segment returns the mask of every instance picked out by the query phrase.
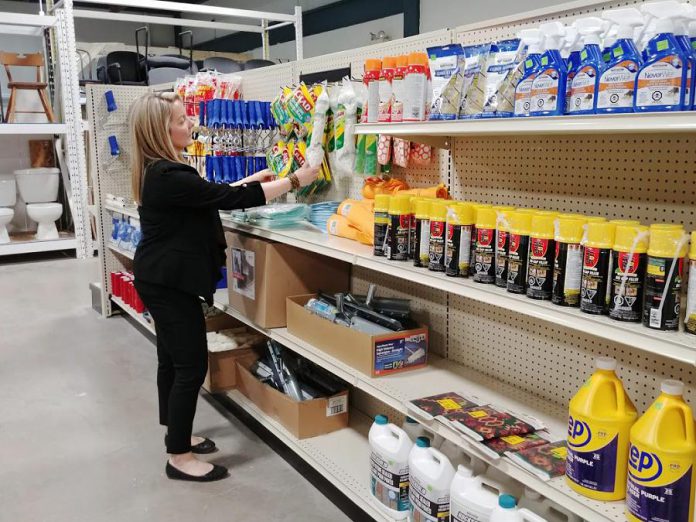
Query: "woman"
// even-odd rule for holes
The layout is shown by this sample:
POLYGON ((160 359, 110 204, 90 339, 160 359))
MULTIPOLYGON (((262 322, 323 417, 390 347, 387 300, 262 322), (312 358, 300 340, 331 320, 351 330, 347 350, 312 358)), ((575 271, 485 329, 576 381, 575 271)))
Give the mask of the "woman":
POLYGON ((154 319, 157 337, 158 370, 157 377, 160 423, 168 428, 165 443, 170 456, 166 465, 166 475, 172 479, 206 482, 224 478, 228 474, 226 468, 195 459, 194 453, 209 453, 216 450, 214 442, 191 435, 198 393, 207 372, 207 349, 205 323, 200 298, 210 303, 225 260, 225 240, 218 211, 263 205, 294 188, 308 185, 317 177, 318 169, 303 167, 287 178, 273 181, 269 171, 261 171, 232 186, 207 182, 191 167, 183 163, 182 151, 192 143, 193 122, 187 117, 182 100, 173 93, 146 94, 136 101, 131 112, 132 164, 132 187, 141 220, 142 238, 134 258, 135 287, 154 319))

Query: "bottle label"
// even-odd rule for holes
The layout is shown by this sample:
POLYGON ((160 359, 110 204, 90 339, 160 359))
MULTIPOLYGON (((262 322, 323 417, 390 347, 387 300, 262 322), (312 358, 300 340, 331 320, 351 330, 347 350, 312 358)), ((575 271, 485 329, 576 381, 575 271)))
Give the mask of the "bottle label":
POLYGON ((614 319, 625 321, 640 322, 641 318, 643 293, 643 284, 647 259, 646 254, 635 253, 631 255, 627 252, 618 252, 614 251, 614 266, 611 291, 609 315, 614 319))
POLYGON ((658 522, 664 521, 675 522, 689 522, 693 466, 691 459, 678 456, 659 455, 647 448, 637 444, 631 444, 629 452, 629 459, 626 503, 628 512, 641 521, 658 522))
POLYGON ((461 227, 462 226, 449 223, 446 223, 445 261, 445 267, 447 275, 455 276, 459 276, 459 266, 461 227))
POLYGON ((420 266, 427 266, 429 262, 429 254, 430 232, 430 220, 424 219, 420 221, 420 234, 417 240, 418 242, 418 252, 416 252, 420 262, 420 266))
POLYGON ((571 113, 579 111, 590 111, 594 109, 595 95, 595 90, 597 79, 597 72, 594 66, 584 66, 577 73, 572 82, 571 97, 569 109, 571 113))
POLYGON ((405 80, 403 116, 403 121, 421 121, 425 119, 425 104, 427 81, 425 73, 410 72, 407 76, 405 80))
POLYGON ((495 255, 496 273, 496 286, 506 287, 507 281, 507 257, 509 234, 507 231, 498 230, 497 237, 497 243, 495 255))
POLYGON ((681 301, 681 285, 683 274, 683 258, 677 259, 677 265, 674 269, 668 290, 664 293, 673 259, 667 258, 648 257, 647 272, 645 279, 643 315, 643 324, 651 328, 663 330, 678 330, 681 301), (663 292, 665 296, 665 301, 661 308, 663 292))
POLYGON ((602 314, 606 313, 608 302, 610 286, 608 282, 611 264, 611 251, 608 249, 604 249, 592 247, 585 247, 583 259, 580 306, 583 311, 594 314, 602 314))
POLYGON ((573 482, 587 489, 600 492, 615 492, 618 443, 618 432, 610 430, 591 428, 589 423, 582 419, 569 416, 568 443, 568 450, 566 466, 566 475, 573 482))
POLYGON ((410 479, 410 488, 409 497, 411 505, 411 520, 421 522, 449 522, 450 508, 450 493, 449 489, 443 490, 434 489, 432 485, 426 483, 412 473, 410 479))
POLYGON ((558 106, 559 88, 559 73, 556 69, 550 68, 539 73, 534 80, 531 95, 531 112, 553 111, 557 110, 558 106))
POLYGON ((572 85, 575 77, 578 71, 569 71, 566 82, 566 89, 565 102, 566 112, 570 109, 568 109, 571 105, 571 101, 572 85))
POLYGON ((387 236, 389 221, 389 215, 385 212, 375 212, 374 219, 374 248, 373 252, 375 256, 385 256, 385 251, 387 236))
POLYGON ((372 79, 367 81, 367 107, 365 108, 367 117, 366 118, 367 123, 374 123, 379 121, 379 106, 380 102, 379 83, 378 79, 372 79))
POLYGON ((569 244, 556 242, 556 256, 554 262, 554 276, 552 301, 557 304, 561 304, 567 306, 579 306, 580 300, 580 291, 582 271, 582 246, 579 244, 569 244))
POLYGON ((682 100, 683 88, 682 81, 684 77, 682 60, 677 56, 667 56, 650 65, 645 67, 637 75, 636 106, 645 107, 667 106, 680 105, 682 100))
POLYGON ((507 269, 507 291, 514 293, 525 293, 528 271, 529 241, 529 236, 509 233, 509 247, 507 259, 508 264, 507 269))
POLYGON ((395 216, 390 216, 390 221, 389 230, 385 252, 385 255, 388 259, 402 261, 408 259, 409 242, 410 232, 410 215, 399 215, 395 216))
POLYGON ((378 85, 379 99, 379 103, 378 122, 391 122, 391 113, 393 93, 391 79, 387 77, 388 78, 381 78, 378 85))
POLYGON ((687 308, 685 322, 686 331, 692 334, 696 334, 696 260, 691 260, 690 264, 687 303, 687 308))
POLYGON ((634 60, 624 60, 603 72, 600 77, 598 93, 597 108, 632 108, 633 106, 635 91, 635 81, 639 66, 634 60))
POLYGON ((530 75, 518 84, 515 93, 515 99, 514 114, 517 116, 528 116, 531 109, 531 98, 532 86, 536 75, 530 75))
POLYGON ((335 146, 336 150, 342 149, 344 145, 345 134, 346 112, 345 105, 339 103, 337 110, 334 122, 335 128, 335 146))
POLYGON ((403 118, 404 84, 404 79, 402 75, 395 76, 392 82, 392 97, 391 120, 393 122, 401 122, 403 118))
POLYGON ((384 505, 389 508, 396 511, 407 511, 410 509, 409 494, 409 474, 408 463, 396 463, 383 459, 377 452, 372 452, 370 460, 371 466, 371 478, 370 482, 372 495, 384 505))
POLYGON ((444 261, 445 249, 445 238, 446 226, 444 221, 430 221, 429 255, 429 262, 428 269, 434 271, 444 271, 445 269, 444 261))
POLYGON ((484 228, 486 229, 477 229, 477 237, 475 255, 474 261, 475 265, 474 281, 482 283, 495 283, 495 243, 496 229, 484 228))
POLYGON ((551 239, 535 238, 530 238, 530 251, 527 283, 527 296, 536 299, 551 299, 553 284, 553 277, 555 250, 555 241, 551 239))
POLYGON ((458 502, 452 497, 450 505, 451 522, 488 522, 490 519, 490 513, 488 512, 469 505, 464 505, 458 502))

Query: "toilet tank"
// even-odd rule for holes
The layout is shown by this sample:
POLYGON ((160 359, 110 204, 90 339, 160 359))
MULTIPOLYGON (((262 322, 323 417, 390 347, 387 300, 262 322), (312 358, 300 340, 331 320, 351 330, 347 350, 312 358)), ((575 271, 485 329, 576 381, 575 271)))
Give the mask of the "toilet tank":
POLYGON ((58 197, 60 169, 54 168, 29 168, 14 171, 15 176, 19 193, 23 200, 28 204, 34 203, 55 202, 58 197))
POLYGON ((16 194, 17 190, 16 185, 15 176, 11 174, 0 174, 0 207, 14 207, 16 203, 16 194))

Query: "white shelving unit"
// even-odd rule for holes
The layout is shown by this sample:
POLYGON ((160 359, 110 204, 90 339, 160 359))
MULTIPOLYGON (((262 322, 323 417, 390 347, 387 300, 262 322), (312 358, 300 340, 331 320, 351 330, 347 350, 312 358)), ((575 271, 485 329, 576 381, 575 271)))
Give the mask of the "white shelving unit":
POLYGON ((132 206, 123 206, 110 202, 104 203, 104 208, 108 210, 122 214, 130 217, 139 218, 139 215, 136 207, 132 206))
POLYGON ((228 397, 242 408, 327 479, 334 483, 339 476, 341 483, 340 489, 348 498, 379 522, 394 522, 394 520, 383 513, 373 499, 368 488, 368 470, 370 451, 367 436, 371 421, 362 414, 351 412, 349 427, 324 435, 308 439, 298 440, 279 423, 259 409, 251 401, 238 391, 227 392, 228 397))
POLYGON ((442 274, 415 267, 409 262, 389 261, 382 257, 373 256, 372 247, 322 233, 308 227, 304 229, 273 230, 236 223, 228 219, 223 219, 226 228, 247 233, 307 250, 362 267, 489 304, 507 309, 557 325, 672 359, 696 366, 696 337, 682 332, 671 332, 655 331, 638 324, 615 321, 603 316, 585 314, 577 309, 558 306, 546 301, 533 300, 523 296, 512 294, 494 286, 475 283, 470 279, 448 277, 442 274))
POLYGON ((78 242, 73 235, 67 235, 56 240, 41 241, 33 240, 21 241, 23 240, 15 240, 9 243, 0 245, 0 256, 33 253, 68 250, 75 250, 78 246, 78 242))
POLYGON ((65 135, 68 131, 67 125, 60 123, 4 123, 0 125, 0 135, 26 135, 30 136, 35 135, 65 135))
MULTIPOLYGON (((486 402, 503 406, 542 420, 556 441, 564 438, 567 430, 567 411, 531 394, 523 392, 513 386, 499 382, 442 358, 430 355, 428 368, 377 378, 370 377, 339 361, 305 341, 288 333, 287 328, 264 329, 228 305, 227 291, 218 291, 215 295, 216 306, 239 320, 341 378, 350 384, 366 392, 376 399, 404 414, 415 415, 407 407, 407 401, 435 394, 456 391, 476 395, 486 402)), ((623 520, 624 503, 620 502, 613 503, 595 502, 580 496, 567 487, 563 476, 546 482, 523 470, 505 459, 494 460, 478 450, 475 444, 452 428, 438 422, 417 419, 432 431, 465 448, 501 471, 588 520, 623 520)))
POLYGON ((155 328, 153 323, 145 319, 143 315, 136 312, 133 308, 128 305, 121 299, 115 296, 111 296, 111 300, 130 316, 134 319, 152 335, 156 335, 155 328))
POLYGON ((112 244, 108 244, 108 248, 114 252, 122 256, 132 260, 134 259, 134 252, 129 251, 118 247, 112 244))

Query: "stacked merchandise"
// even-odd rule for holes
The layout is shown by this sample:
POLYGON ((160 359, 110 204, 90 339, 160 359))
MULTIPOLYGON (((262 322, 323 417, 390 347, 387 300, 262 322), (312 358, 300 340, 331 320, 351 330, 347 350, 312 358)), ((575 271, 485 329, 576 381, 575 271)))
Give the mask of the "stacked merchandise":
POLYGON ((184 102, 186 110, 188 116, 197 117, 200 113, 200 109, 202 104, 214 99, 237 100, 241 97, 241 86, 242 80, 241 76, 230 74, 221 74, 214 71, 205 71, 179 79, 174 88, 174 92, 179 95, 184 102))
POLYGON ((143 317, 147 322, 151 322, 150 317, 134 286, 134 277, 132 273, 128 272, 111 272, 110 277, 112 292, 112 296, 121 300, 121 302, 128 306, 143 317))
MULTIPOLYGON (((616 321, 639 322, 654 330, 679 331, 682 289, 689 238, 681 225, 660 223, 644 226, 634 220, 616 220, 550 211, 441 200, 399 202, 397 196, 386 203, 379 196, 374 211, 375 255, 403 261, 413 259, 414 265, 455 277, 472 277, 474 282, 495 285, 536 300, 547 300, 559 306, 580 308, 583 313, 608 316, 616 321)), ((686 331, 694 334, 694 296, 687 303, 686 331)), ((696 260, 696 242, 692 242, 690 258, 696 260)))
POLYGON ((246 326, 222 330, 218 332, 206 332, 208 351, 213 353, 222 352, 233 350, 240 350, 258 345, 265 340, 265 336, 256 332, 250 332, 246 326))
POLYGON ((240 223, 264 227, 272 229, 287 228, 296 228, 301 226, 306 223, 310 215, 310 207, 305 204, 272 204, 245 210, 236 210, 230 211, 228 215, 230 220, 240 223))
POLYGON ((112 231, 109 237, 110 244, 119 249, 129 252, 134 253, 142 237, 142 233, 140 225, 140 220, 134 217, 113 213, 112 218, 112 231))
POLYGON ((340 203, 335 201, 328 201, 310 205, 310 211, 309 222, 322 232, 326 233, 329 219, 336 213, 340 203))

